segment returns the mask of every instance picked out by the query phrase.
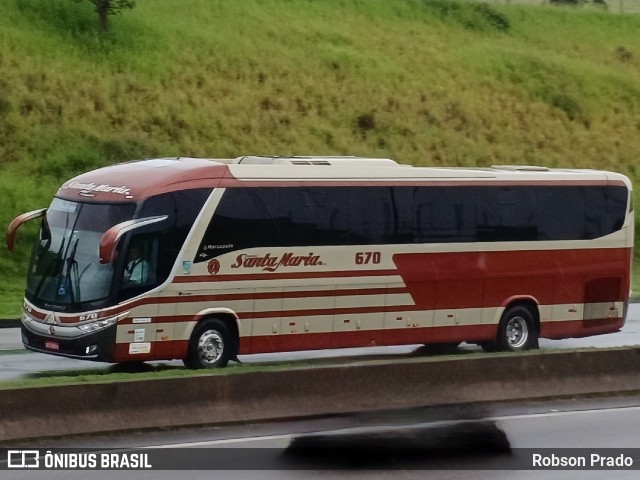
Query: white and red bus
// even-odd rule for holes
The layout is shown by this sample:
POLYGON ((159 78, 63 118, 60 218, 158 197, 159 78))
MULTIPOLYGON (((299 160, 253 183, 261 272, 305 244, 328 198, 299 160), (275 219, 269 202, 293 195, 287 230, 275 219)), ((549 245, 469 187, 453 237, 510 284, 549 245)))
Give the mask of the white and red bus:
POLYGON ((391 160, 344 157, 244 157, 220 160, 185 158, 145 160, 105 167, 81 175, 62 184, 49 208, 22 214, 8 228, 7 245, 12 249, 18 227, 29 219, 43 218, 29 267, 22 320, 23 343, 30 350, 71 357, 116 362, 182 359, 188 367, 221 367, 241 354, 385 345, 477 343, 490 350, 522 350, 537 347, 538 338, 578 337, 618 331, 624 325, 629 294, 634 224, 630 180, 621 174, 601 171, 511 166, 484 168, 425 168, 400 165, 391 160))

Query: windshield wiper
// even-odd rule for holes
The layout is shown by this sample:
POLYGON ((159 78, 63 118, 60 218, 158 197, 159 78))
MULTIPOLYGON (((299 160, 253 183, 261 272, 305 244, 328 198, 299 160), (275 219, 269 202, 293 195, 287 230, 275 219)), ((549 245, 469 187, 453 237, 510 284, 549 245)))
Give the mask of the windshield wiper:
MULTIPOLYGON (((77 263, 75 259, 75 255, 78 247, 79 239, 75 231, 75 227, 82 210, 81 206, 72 222, 68 243, 64 252, 64 257, 60 257, 61 265, 58 281, 58 286, 57 297, 63 297, 68 293, 72 304, 75 304, 75 295, 73 289, 72 275, 74 271, 77 279, 77 263), (66 261, 66 269, 63 267, 66 261), (68 251, 71 247, 71 252, 68 251)), ((67 212, 64 231, 65 232, 69 231, 69 221, 70 217, 67 212)), ((61 248, 61 254, 65 242, 63 237, 61 248)))
MULTIPOLYGON (((41 290, 47 280, 55 275, 58 275, 58 283, 60 279, 60 274, 62 271, 62 265, 61 256, 65 246, 65 238, 63 238, 60 247, 54 260, 53 260, 48 263, 48 267, 42 274, 42 276, 34 292, 34 296, 39 296, 41 290)), ((40 263, 40 257, 44 255, 48 252, 48 246, 46 249, 40 246, 40 251, 35 261, 36 263, 40 263)), ((49 241, 48 245, 50 245, 49 241)))

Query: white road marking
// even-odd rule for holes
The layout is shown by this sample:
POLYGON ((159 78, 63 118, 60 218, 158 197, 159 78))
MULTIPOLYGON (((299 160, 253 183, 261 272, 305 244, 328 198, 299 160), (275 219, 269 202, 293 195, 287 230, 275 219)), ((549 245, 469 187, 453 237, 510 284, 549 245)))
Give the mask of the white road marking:
POLYGON ((318 434, 325 435, 340 435, 387 431, 397 430, 398 428, 415 429, 462 423, 471 423, 481 421, 501 421, 533 419, 543 417, 556 417, 615 413, 640 411, 640 406, 632 406, 628 407, 617 407, 601 409, 568 411, 551 411, 546 413, 511 415, 488 417, 466 420, 452 420, 406 425, 352 427, 318 432, 271 435, 222 439, 203 441, 167 444, 139 447, 152 449, 163 448, 180 448, 203 447, 221 445, 230 445, 248 442, 256 442, 272 440, 290 440, 296 437, 318 434))
POLYGON ((281 440, 290 439, 298 435, 294 434, 282 434, 278 435, 272 435, 248 437, 244 437, 203 441, 156 445, 150 446, 144 446, 139 448, 157 449, 160 448, 179 448, 202 447, 218 445, 243 443, 246 442, 251 442, 273 440, 281 440))

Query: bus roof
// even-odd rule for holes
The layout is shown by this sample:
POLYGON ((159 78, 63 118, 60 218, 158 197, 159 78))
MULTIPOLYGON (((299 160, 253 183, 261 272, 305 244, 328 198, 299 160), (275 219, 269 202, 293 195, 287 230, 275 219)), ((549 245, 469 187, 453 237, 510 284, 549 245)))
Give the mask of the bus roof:
POLYGON ((545 167, 514 165, 499 165, 484 168, 444 167, 414 167, 383 158, 333 157, 322 156, 314 157, 272 157, 246 156, 233 159, 210 159, 182 157, 141 160, 108 166, 79 175, 64 183, 58 191, 58 196, 69 200, 90 201, 134 201, 171 191, 195 188, 210 188, 265 183, 273 186, 278 183, 316 183, 336 185, 345 185, 364 182, 375 184, 386 183, 460 182, 551 183, 599 182, 624 183, 631 190, 631 183, 624 175, 596 170, 564 169, 553 169, 545 167))

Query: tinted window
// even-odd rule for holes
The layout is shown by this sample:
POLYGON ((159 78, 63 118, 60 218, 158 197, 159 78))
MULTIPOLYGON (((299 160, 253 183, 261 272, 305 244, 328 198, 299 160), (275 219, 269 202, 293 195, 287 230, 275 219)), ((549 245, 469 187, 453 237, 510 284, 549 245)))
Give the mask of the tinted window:
POLYGON ((166 193, 146 199, 136 217, 141 218, 168 215, 166 220, 133 231, 126 245, 126 249, 122 287, 124 297, 131 297, 160 284, 168 277, 187 236, 212 189, 193 189, 166 193), (141 253, 140 258, 145 266, 144 281, 135 283, 125 281, 127 276, 127 265, 131 259, 131 249, 137 249, 141 253))
POLYGON ((477 225, 478 241, 484 242, 537 240, 539 233, 538 224, 539 218, 536 201, 536 187, 501 187, 495 188, 479 187, 478 192, 478 216, 477 225))
POLYGON ((347 189, 309 188, 241 188, 227 189, 217 208, 201 243, 195 262, 203 261, 214 256, 230 251, 260 246, 335 245, 349 244, 349 224, 347 212, 347 189))
POLYGON ((225 252, 247 248, 257 245, 271 246, 277 244, 279 228, 276 217, 273 211, 273 203, 278 193, 276 189, 240 188, 236 189, 227 189, 217 208, 213 217, 209 224, 195 261, 202 261, 225 252))
POLYGON ((584 187, 546 187, 536 190, 537 211, 540 217, 540 228, 538 240, 558 240, 587 239, 585 228, 585 200, 584 187))
POLYGON ((627 205, 628 190, 624 187, 620 186, 614 187, 587 188, 585 194, 586 212, 585 225, 589 238, 595 238, 612 233, 620 229, 624 223, 627 205))
POLYGON ((348 194, 347 189, 307 188, 295 188, 291 189, 279 189, 279 202, 274 208, 280 220, 280 240, 279 244, 285 246, 308 245, 336 245, 349 243, 349 221, 347 208, 348 194))
POLYGON ((468 242, 476 240, 476 217, 477 189, 473 187, 422 187, 416 189, 414 197, 414 242, 419 243, 429 243, 468 242))
POLYGON ((341 187, 231 188, 226 190, 207 229, 195 261, 202 261, 229 251, 264 246, 362 245, 380 244, 520 241, 592 239, 609 234, 620 228, 624 221, 628 193, 625 187, 583 186, 517 186, 491 187, 468 186, 382 187, 341 187))

